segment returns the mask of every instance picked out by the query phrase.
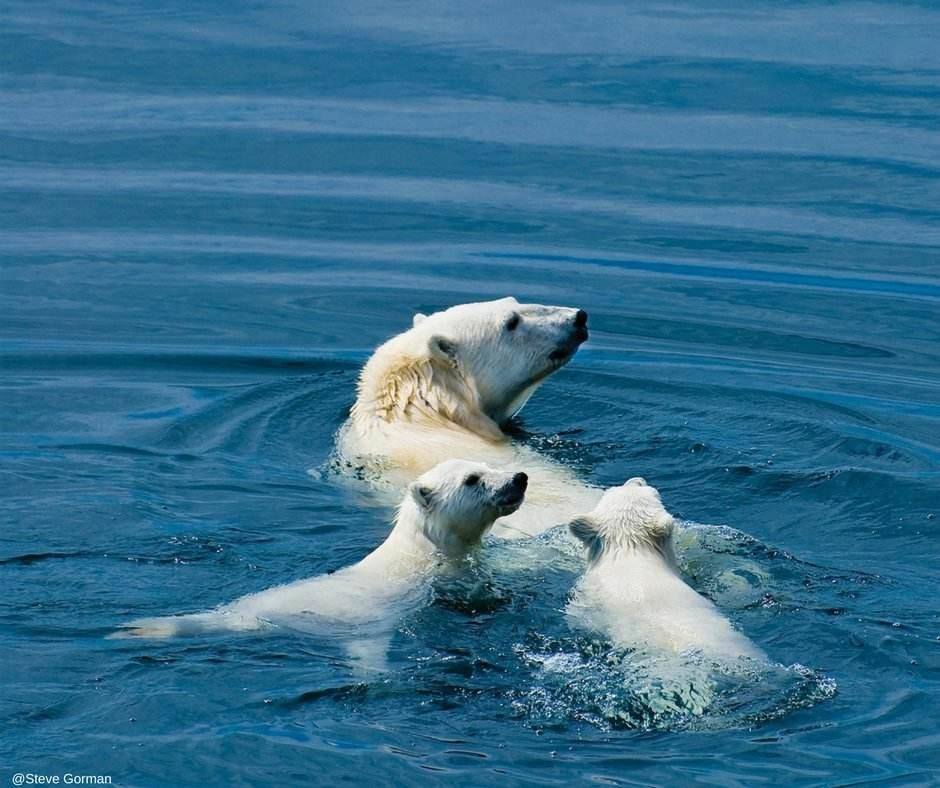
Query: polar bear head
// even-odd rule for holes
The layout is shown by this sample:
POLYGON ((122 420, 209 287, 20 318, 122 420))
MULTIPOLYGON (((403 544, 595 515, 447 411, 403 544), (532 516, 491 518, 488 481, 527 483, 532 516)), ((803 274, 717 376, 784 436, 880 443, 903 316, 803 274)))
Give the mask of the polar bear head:
POLYGON ((422 475, 410 485, 400 509, 398 523, 412 523, 438 549, 449 555, 461 555, 479 542, 497 518, 515 512, 523 502, 528 479, 526 473, 497 471, 485 464, 463 460, 448 460, 437 465, 422 475))
POLYGON ((500 425, 516 413, 545 378, 568 362, 588 336, 586 312, 575 308, 518 303, 513 297, 494 301, 459 305, 430 315, 415 314, 412 328, 385 343, 373 355, 360 377, 358 399, 352 413, 356 420, 450 422, 489 439, 503 439, 500 425))
POLYGON ((675 522, 673 516, 664 508, 658 491, 641 478, 637 477, 629 480, 621 486, 608 489, 592 512, 574 519, 569 525, 571 532, 588 547, 590 560, 594 563, 606 555, 622 551, 650 550, 674 562, 671 542, 675 522))

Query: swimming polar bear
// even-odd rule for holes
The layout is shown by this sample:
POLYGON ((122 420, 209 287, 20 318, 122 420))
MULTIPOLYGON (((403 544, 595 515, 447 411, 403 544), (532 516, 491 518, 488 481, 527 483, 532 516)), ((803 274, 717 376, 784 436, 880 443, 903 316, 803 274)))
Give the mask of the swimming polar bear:
POLYGON ((426 600, 430 582, 435 575, 454 569, 456 562, 474 550, 498 517, 513 513, 522 503, 527 485, 527 474, 498 471, 475 461, 451 460, 435 466, 411 484, 398 509, 393 529, 385 541, 359 562, 341 570, 254 593, 205 613, 133 620, 114 636, 159 638, 224 631, 246 631, 262 629, 279 623, 295 628, 340 629, 347 635, 346 646, 351 655, 376 667, 384 663, 385 650, 398 617, 426 600))
POLYGON ((731 626, 711 602, 701 596, 684 582, 678 569, 672 542, 675 528, 675 520, 663 506, 658 491, 640 478, 632 478, 622 486, 606 490, 595 510, 570 522, 569 529, 588 549, 589 566, 578 583, 566 610, 569 620, 577 626, 606 634, 616 646, 669 655, 701 655, 707 659, 726 663, 744 657, 766 662, 767 658, 762 650, 731 626))
POLYGON ((511 517, 499 519, 492 532, 502 538, 535 535, 595 505, 602 491, 584 484, 568 470, 526 447, 513 444, 500 426, 517 413, 540 384, 569 361, 588 336, 586 312, 573 308, 519 303, 512 297, 494 301, 459 305, 430 315, 415 314, 412 328, 387 341, 375 351, 360 374, 357 399, 337 439, 337 454, 341 466, 374 472, 381 482, 398 490, 435 463, 454 457, 468 457, 498 467, 525 467, 531 480, 526 507, 511 517))

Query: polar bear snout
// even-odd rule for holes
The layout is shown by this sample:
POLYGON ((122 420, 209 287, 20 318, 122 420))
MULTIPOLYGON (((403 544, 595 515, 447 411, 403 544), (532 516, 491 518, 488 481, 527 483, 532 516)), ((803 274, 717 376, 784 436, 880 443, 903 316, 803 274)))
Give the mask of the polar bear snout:
POLYGON ((549 355, 549 360, 558 366, 570 360, 581 344, 589 338, 589 333, 587 327, 587 312, 578 308, 573 317, 568 335, 560 343, 549 355))
POLYGON ((521 500, 527 488, 528 481, 528 477, 526 473, 520 472, 513 475, 512 479, 504 485, 499 492, 500 497, 518 498, 521 500))
POLYGON ((527 488, 528 480, 527 474, 523 472, 520 472, 515 474, 507 485, 505 485, 504 490, 510 494, 520 496, 524 495, 527 488))
POLYGON ((571 339, 579 345, 589 338, 589 333, 587 328, 588 316, 587 312, 579 308, 575 314, 573 323, 574 327, 571 339))
POLYGON ((515 473, 510 481, 505 484, 497 491, 494 501, 501 512, 515 511, 523 502, 528 483, 528 477, 526 473, 515 473))

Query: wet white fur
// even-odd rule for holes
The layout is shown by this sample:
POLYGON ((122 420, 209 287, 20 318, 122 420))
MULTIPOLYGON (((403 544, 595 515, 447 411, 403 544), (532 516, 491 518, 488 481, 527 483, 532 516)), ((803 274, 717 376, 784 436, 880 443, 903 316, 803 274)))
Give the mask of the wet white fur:
POLYGON ((389 625, 414 604, 422 602, 430 579, 476 548, 497 517, 515 510, 522 501, 511 484, 513 475, 475 462, 452 460, 436 466, 413 483, 402 500, 391 533, 381 545, 359 562, 332 574, 316 576, 249 595, 210 611, 187 615, 142 619, 130 622, 118 635, 158 638, 218 631, 256 630, 280 623, 301 628, 324 625, 342 625, 343 633, 355 633, 356 627, 367 627, 366 637, 351 637, 347 643, 352 654, 379 663, 384 656, 384 643, 373 643, 372 635, 386 641, 390 636, 389 625), (480 477, 475 485, 465 484, 470 476, 480 477), (506 504, 508 495, 520 498, 506 504))
POLYGON ((764 653, 725 619, 714 605, 686 584, 677 567, 672 542, 675 526, 674 519, 663 506, 657 490, 636 477, 620 487, 608 489, 592 512, 572 521, 569 528, 588 548, 589 565, 576 587, 566 611, 570 621, 577 626, 604 633, 618 646, 675 655, 697 652, 711 659, 724 661, 744 657, 766 660, 764 653))
POLYGON ((504 537, 534 535, 596 504, 601 491, 584 484, 571 472, 534 451, 512 443, 499 426, 521 409, 538 386, 569 359, 552 361, 550 354, 571 339, 576 309, 520 303, 508 297, 496 301, 458 305, 431 315, 415 315, 412 328, 390 339, 376 350, 361 372, 356 403, 337 440, 338 459, 353 466, 375 469, 382 482, 398 490, 433 465, 451 457, 465 457, 502 468, 524 468, 530 478, 527 505, 513 516, 499 519, 492 533, 504 537), (517 315, 519 324, 510 332, 506 322, 517 315))

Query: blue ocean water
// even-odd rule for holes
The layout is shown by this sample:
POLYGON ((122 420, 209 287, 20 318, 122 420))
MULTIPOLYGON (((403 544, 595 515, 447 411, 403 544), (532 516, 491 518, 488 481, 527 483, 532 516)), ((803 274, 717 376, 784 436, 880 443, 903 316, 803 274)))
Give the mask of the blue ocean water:
MULTIPOLYGON (((119 785, 466 784, 926 784, 940 779, 940 616, 937 601, 940 476, 940 11, 935 2, 505 3, 247 2, 9 1, 0 8, 0 698, 2 774, 107 774, 119 785), (105 640, 117 625, 137 616, 201 610, 249 592, 353 563, 384 538, 391 512, 320 472, 352 399, 357 370, 378 342, 409 325, 412 313, 512 294, 522 300, 582 307, 590 313, 591 341, 524 409, 522 438, 603 486, 640 474, 659 487, 668 508, 694 524, 680 542, 683 567, 692 583, 788 670, 734 688, 701 719, 657 714, 613 664, 604 643, 571 631, 560 613, 580 568, 545 544, 529 571, 500 572, 498 564, 437 589, 433 604, 401 624, 391 645, 390 672, 364 681, 330 639, 291 631, 158 642, 105 640)), ((497 558, 528 547, 487 544, 497 558)))

